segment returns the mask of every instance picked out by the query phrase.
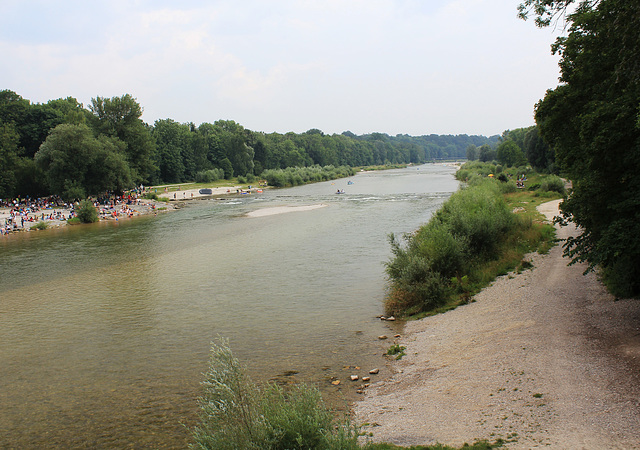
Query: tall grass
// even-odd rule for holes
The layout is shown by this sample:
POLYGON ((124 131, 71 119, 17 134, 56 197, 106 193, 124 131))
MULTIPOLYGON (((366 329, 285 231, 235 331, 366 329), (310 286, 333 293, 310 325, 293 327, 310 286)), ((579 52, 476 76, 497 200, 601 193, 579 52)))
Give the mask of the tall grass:
POLYGON ((348 420, 336 421, 333 414, 325 405, 317 388, 302 384, 286 391, 272 383, 262 389, 249 380, 242 366, 232 353, 225 339, 212 344, 209 368, 202 383, 204 394, 200 399, 200 423, 191 431, 195 442, 190 448, 223 450, 228 449, 345 449, 358 449, 358 429, 348 420))

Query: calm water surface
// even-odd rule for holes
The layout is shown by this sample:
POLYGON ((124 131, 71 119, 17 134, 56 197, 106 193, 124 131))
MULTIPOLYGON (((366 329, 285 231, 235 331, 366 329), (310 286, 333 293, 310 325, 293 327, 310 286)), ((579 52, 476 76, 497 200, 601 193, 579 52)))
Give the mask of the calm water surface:
POLYGON ((317 383, 335 405, 356 398, 349 376, 378 366, 385 375, 383 352, 390 343, 379 342, 376 336, 398 331, 375 317, 381 313, 385 286, 384 263, 390 256, 387 234, 410 232, 429 219, 434 210, 458 187, 451 167, 428 165, 422 167, 356 175, 349 186, 346 179, 257 194, 191 202, 183 209, 154 217, 31 233, 0 241, 0 447, 133 447, 166 448, 185 447, 189 440, 188 428, 195 423, 202 372, 206 371, 210 344, 218 336, 228 337, 235 355, 242 360, 254 380, 303 381, 317 383), (278 206, 303 206, 323 203, 326 208, 260 217, 246 217, 247 212, 278 206), (343 381, 339 388, 330 384, 332 376, 343 381), (337 188, 346 190, 345 195, 335 195, 337 188))

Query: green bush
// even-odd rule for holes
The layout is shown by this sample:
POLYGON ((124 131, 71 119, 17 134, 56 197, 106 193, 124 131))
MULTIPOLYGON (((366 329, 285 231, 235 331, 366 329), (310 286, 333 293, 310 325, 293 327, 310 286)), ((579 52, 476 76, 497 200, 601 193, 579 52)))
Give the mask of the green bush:
POLYGON ((225 175, 224 170, 220 168, 210 169, 211 170, 197 172, 195 176, 195 181, 198 183, 210 183, 219 180, 223 179, 225 175))
POLYGON ((262 173, 262 177, 265 178, 268 184, 276 187, 295 186, 313 182, 323 181, 352 176, 356 173, 353 168, 345 166, 336 167, 332 166, 323 166, 316 165, 308 167, 289 167, 286 169, 272 169, 266 170, 262 173))
POLYGON ((48 228, 48 224, 47 223, 43 221, 39 221, 38 223, 30 227, 31 230, 44 230, 48 228))
POLYGON ((454 236, 468 240, 469 250, 474 254, 487 257, 492 256, 495 252, 502 235, 508 231, 513 225, 513 216, 500 192, 499 188, 494 180, 485 179, 483 183, 471 188, 463 189, 453 194, 450 198, 434 216, 435 220, 446 223, 454 236))
POLYGON ((563 195, 565 194, 565 185, 564 180, 557 176, 553 175, 552 176, 546 177, 541 181, 540 186, 540 190, 544 191, 548 191, 557 192, 563 195))
POLYGON ((497 257, 506 237, 519 224, 502 196, 503 186, 512 186, 513 182, 504 183, 477 175, 471 175, 467 187, 453 194, 432 217, 430 221, 415 233, 404 236, 404 243, 399 242, 394 235, 389 235, 393 258, 386 263, 386 271, 390 281, 390 287, 385 303, 386 312, 395 315, 412 315, 437 309, 445 305, 454 294, 463 294, 468 297, 475 279, 470 280, 468 275, 477 271, 476 266, 497 257))
POLYGON ((91 201, 87 200, 83 200, 79 205, 76 210, 76 215, 79 220, 83 223, 93 223, 98 221, 99 219, 98 211, 91 201))
POLYGON ((323 402, 318 389, 305 385, 298 385, 287 391, 272 383, 261 389, 249 380, 239 362, 233 355, 226 340, 222 339, 218 344, 212 344, 209 368, 203 381, 204 395, 200 399, 199 424, 191 431, 195 442, 190 448, 223 450, 228 449, 358 449, 358 429, 347 420, 338 424, 323 402))

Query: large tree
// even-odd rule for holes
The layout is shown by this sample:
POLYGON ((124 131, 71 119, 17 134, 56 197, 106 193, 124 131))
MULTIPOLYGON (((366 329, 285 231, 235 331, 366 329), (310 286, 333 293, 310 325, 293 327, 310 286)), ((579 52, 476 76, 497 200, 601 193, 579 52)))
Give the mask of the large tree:
POLYGON ((575 262, 588 261, 589 269, 602 268, 603 279, 614 294, 622 296, 634 296, 640 294, 640 180, 640 54, 640 2, 626 0, 570 1, 529 0, 520 7, 525 13, 528 8, 537 15, 539 25, 548 24, 556 15, 568 12, 571 5, 575 8, 567 14, 568 35, 558 38, 552 47, 554 52, 560 54, 561 84, 556 88, 548 91, 545 97, 536 107, 536 121, 545 140, 555 151, 557 162, 573 182, 573 191, 561 207, 564 218, 574 221, 584 231, 579 237, 567 240, 564 251, 575 262))
POLYGON ((143 110, 139 103, 129 93, 120 97, 104 98, 99 96, 93 99, 88 107, 93 114, 92 119, 92 125, 97 134, 103 134, 110 137, 116 137, 126 144, 125 155, 136 183, 148 182, 155 169, 151 158, 155 148, 155 144, 152 138, 150 129, 141 119, 143 110))
POLYGON ((57 194, 66 200, 80 199, 90 195, 97 195, 110 191, 120 192, 132 186, 131 173, 124 154, 124 145, 120 140, 102 135, 96 139, 87 125, 60 124, 51 132, 35 156, 35 161, 39 168, 44 171, 50 192, 57 194))

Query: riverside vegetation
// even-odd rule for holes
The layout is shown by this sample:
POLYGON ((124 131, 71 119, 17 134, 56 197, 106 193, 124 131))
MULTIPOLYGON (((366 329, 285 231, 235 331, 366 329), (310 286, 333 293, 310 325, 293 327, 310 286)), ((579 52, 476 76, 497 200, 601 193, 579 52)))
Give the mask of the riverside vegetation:
MULTIPOLYGON (((199 424, 192 429, 194 442, 190 447, 194 449, 250 449, 263 450, 290 449, 347 450, 354 449, 377 450, 391 450, 402 448, 388 444, 361 443, 359 428, 348 416, 337 417, 325 405, 317 388, 304 384, 296 385, 287 390, 273 383, 260 387, 249 380, 242 365, 234 356, 226 339, 221 339, 212 345, 209 368, 202 383, 204 392, 200 400, 199 424)), ((484 441, 470 445, 466 444, 461 448, 473 450, 485 450, 501 446, 502 440, 492 444, 484 441)), ((451 446, 437 445, 410 447, 415 450, 454 450, 451 446)))
POLYGON ((404 235, 402 239, 390 234, 393 257, 385 266, 390 282, 385 305, 386 313, 398 316, 423 316, 448 310, 470 301, 471 297, 497 277, 515 269, 522 270, 529 265, 522 259, 527 252, 548 250, 555 240, 555 232, 551 225, 543 223, 535 210, 535 202, 561 197, 564 192, 564 182, 558 176, 542 176, 526 168, 511 168, 505 171, 501 166, 490 163, 470 162, 462 166, 456 176, 467 184, 454 194, 434 215, 429 222, 413 233, 404 235), (528 188, 518 189, 513 178, 526 176, 528 188))

